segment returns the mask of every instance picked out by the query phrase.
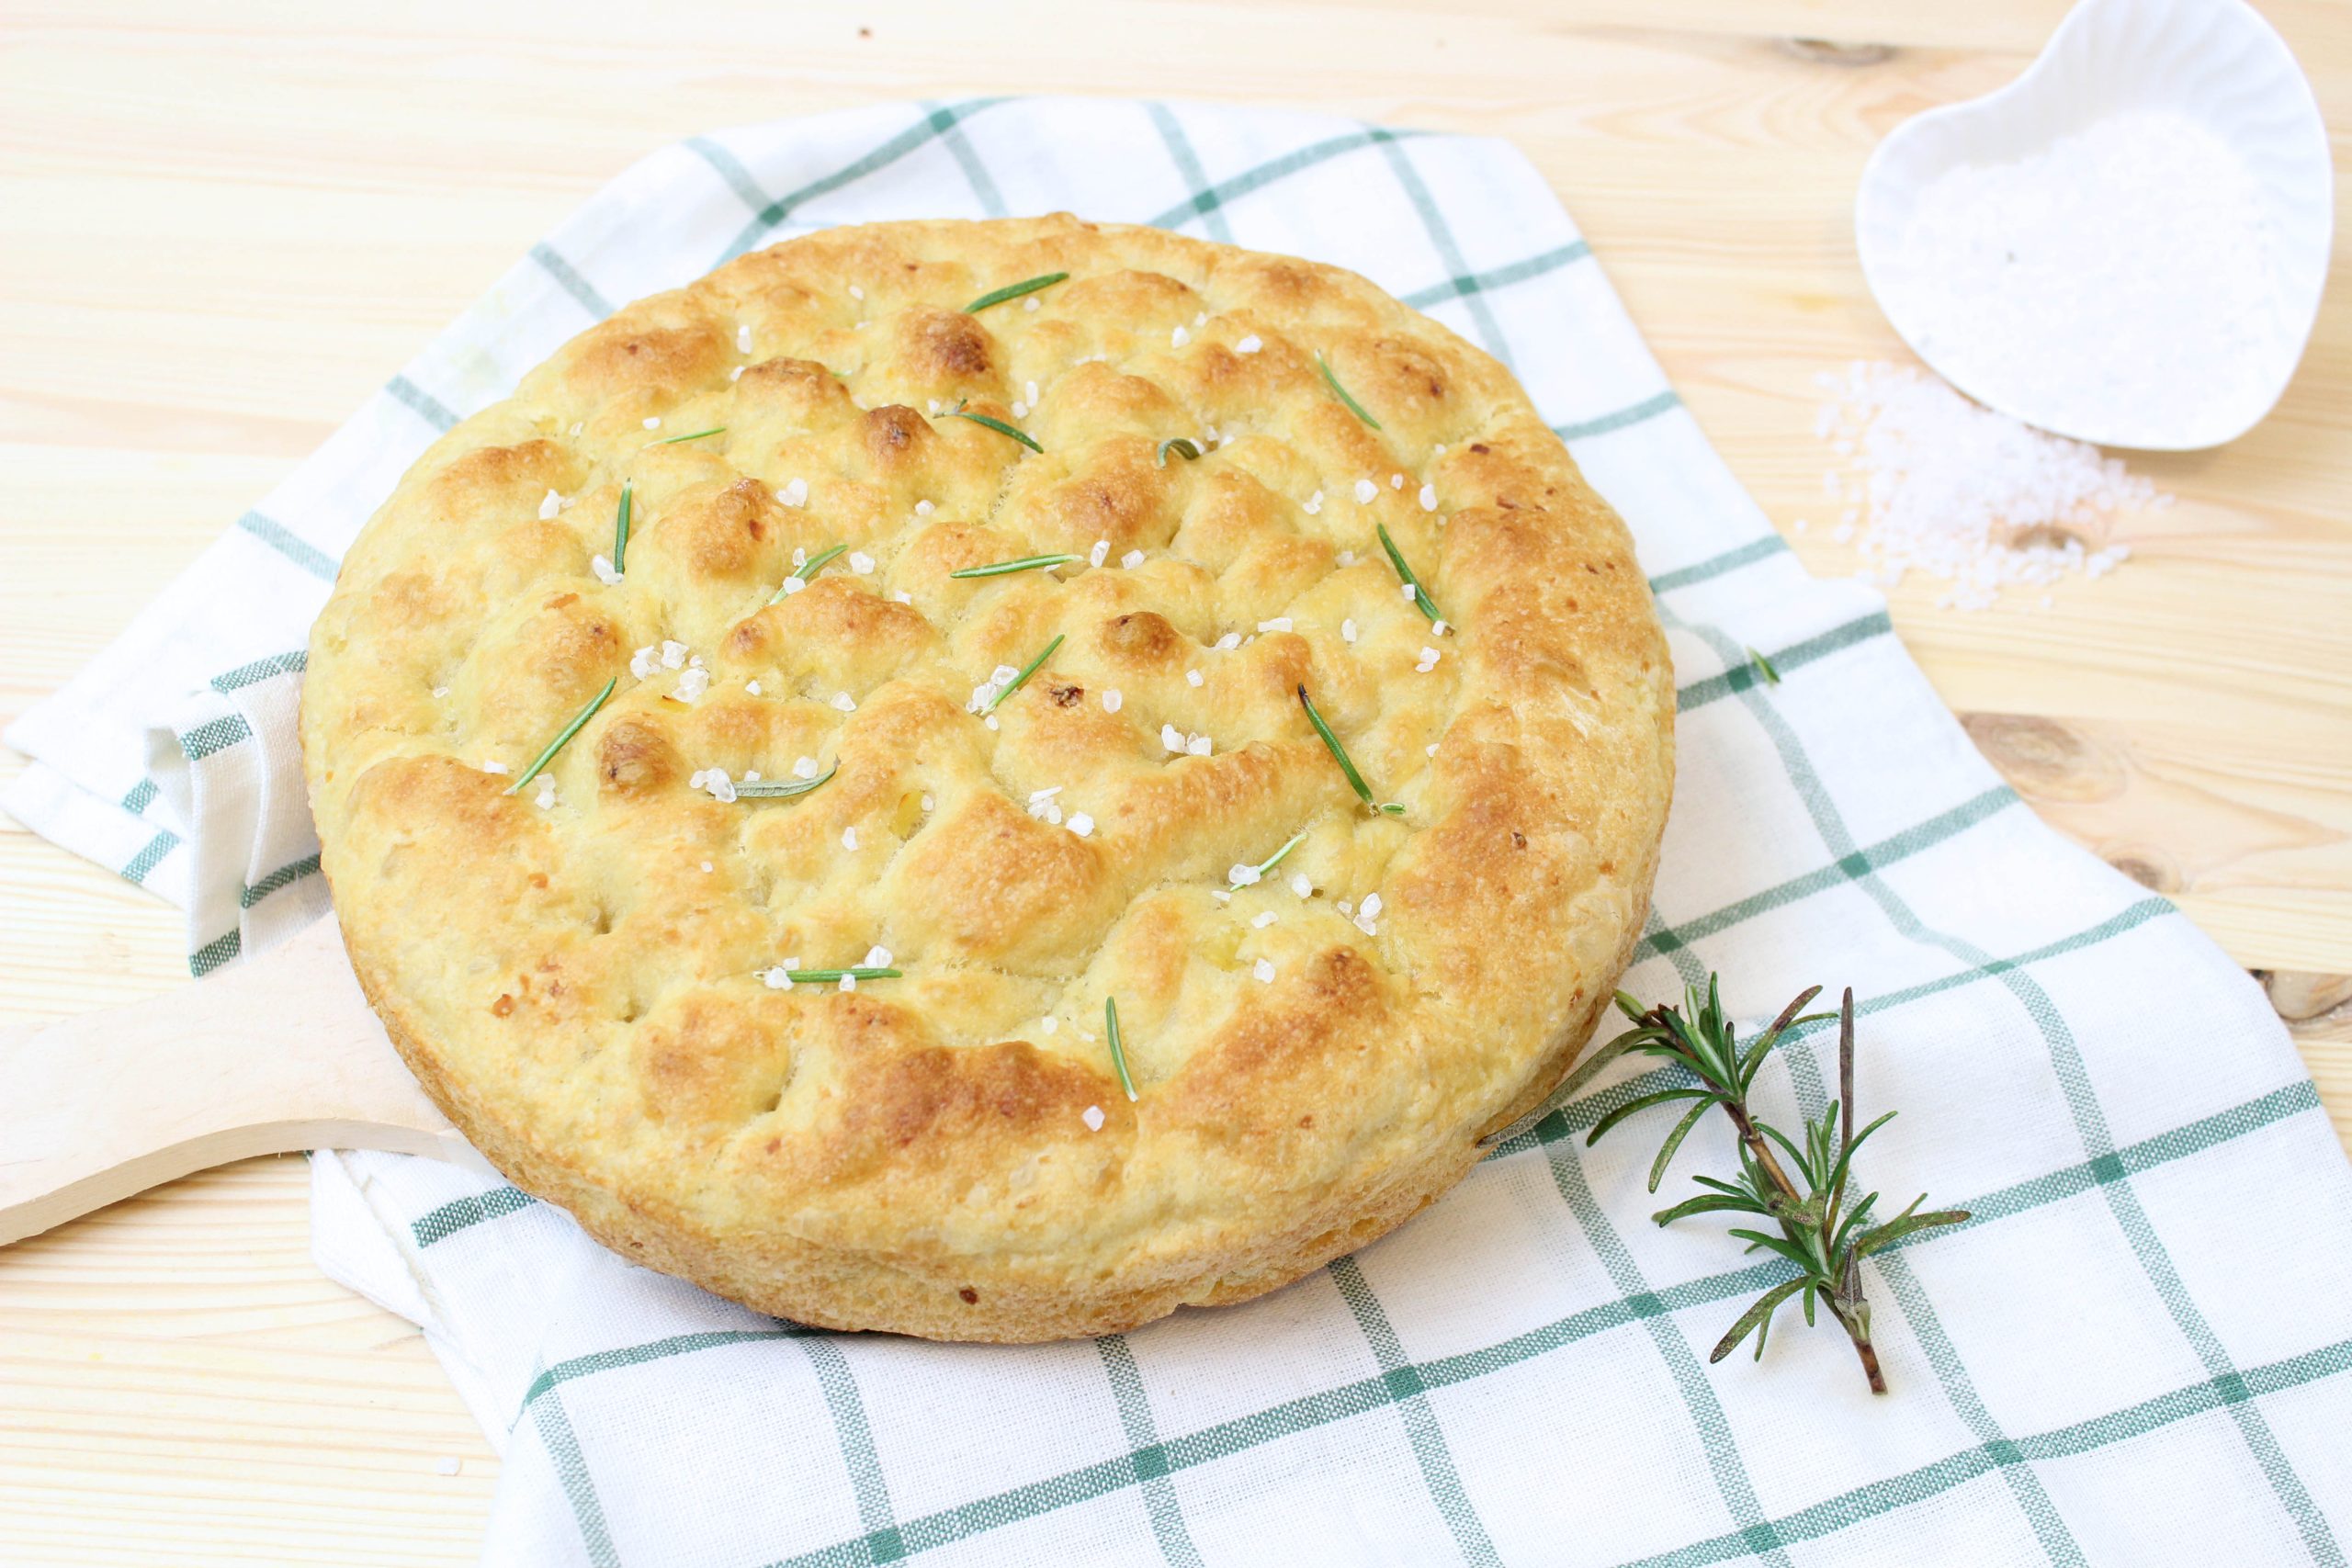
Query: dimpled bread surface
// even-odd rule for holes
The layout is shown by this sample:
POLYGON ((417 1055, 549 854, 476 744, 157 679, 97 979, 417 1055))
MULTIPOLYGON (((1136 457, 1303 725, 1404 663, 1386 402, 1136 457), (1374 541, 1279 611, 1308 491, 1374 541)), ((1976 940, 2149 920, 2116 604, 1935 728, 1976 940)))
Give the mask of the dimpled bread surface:
POLYGON ((1003 1342, 1095 1334, 1272 1290, 1385 1233, 1464 1175, 1484 1135, 1542 1102, 1593 1028, 1643 922, 1671 787, 1674 688, 1660 630, 1627 534, 1503 367, 1357 276, 1327 265, 1066 217, 844 228, 775 245, 604 321, 434 445, 359 536, 311 638, 301 732, 323 863, 356 975, 416 1077, 486 1156, 622 1255, 803 1324, 1003 1342), (863 964, 878 946, 900 974, 842 988, 774 973, 863 964), (1301 705, 1310 694, 1386 813, 1362 802, 1301 705), (1441 633, 1408 594, 1374 534, 1383 523, 1448 625, 1441 633), (728 781, 797 779, 831 777, 796 797, 722 799, 728 781), (613 694, 528 784, 509 788, 609 681, 613 694), (1079 558, 1056 569, 958 580, 956 570, 1046 552, 1079 558), (1059 639, 1035 674, 984 713, 989 681, 1059 639), (971 313, 976 297, 1056 271, 1068 279, 971 313), (1114 998, 1136 1099, 1122 1089, 1104 1027, 1114 998), (633 525, 617 581, 606 568, 626 482, 633 525), (1254 885, 1232 876, 1305 837, 1254 885), (953 410, 1023 430, 1042 453, 953 410), (803 582, 795 562, 848 547, 803 582))

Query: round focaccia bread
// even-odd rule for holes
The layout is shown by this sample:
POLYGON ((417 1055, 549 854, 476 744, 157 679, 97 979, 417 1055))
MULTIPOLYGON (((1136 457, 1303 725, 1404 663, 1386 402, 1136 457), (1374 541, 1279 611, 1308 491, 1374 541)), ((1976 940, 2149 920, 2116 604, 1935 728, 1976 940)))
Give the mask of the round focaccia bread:
POLYGON ((805 1324, 1021 1342, 1107 1331, 1273 1289, 1396 1226, 1466 1173, 1480 1138, 1541 1101, 1591 1030, 1642 924, 1671 786, 1674 696, 1666 649, 1626 532, 1502 367, 1355 275, 1299 260, 1064 217, 842 228, 750 254, 589 330, 422 457, 359 537, 311 637, 302 738, 324 869, 360 982, 420 1081, 485 1156, 625 1256, 805 1324), (1383 547, 1380 525, 1446 624, 1435 627, 1383 547), (1368 804, 1310 720, 1305 692, 1368 787, 1368 804), (854 983, 787 980, 787 968, 894 970, 854 983), (533 779, 514 786, 609 682, 610 694, 533 779), (996 576, 955 574, 1041 554, 1073 558, 996 576), (1059 273, 1031 294, 967 310, 991 290, 1059 273), (1114 1000, 1131 1098, 1105 1028, 1114 1000))

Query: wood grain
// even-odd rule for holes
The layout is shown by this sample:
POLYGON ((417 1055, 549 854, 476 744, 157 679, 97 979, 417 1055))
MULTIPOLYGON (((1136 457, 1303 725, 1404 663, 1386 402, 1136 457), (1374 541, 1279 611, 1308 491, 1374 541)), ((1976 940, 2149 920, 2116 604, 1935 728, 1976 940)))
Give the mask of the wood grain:
MULTIPOLYGON (((62 682, 167 580, 572 205, 645 151, 705 128, 899 97, 1062 91, 1277 101, 1399 123, 1510 137, 1534 158, 1577 217, 1688 403, 1738 476, 1817 572, 1851 570, 1819 513, 1824 452, 1811 436, 1818 372, 1900 351, 1862 288, 1850 245, 1850 193, 1874 140, 1907 115, 2010 79, 2064 14, 2064 0, 1289 0, 803 7, 730 0, 684 9, 603 0, 442 0, 350 13, 254 0, 0 0, 0 719, 62 682)), ((2174 897, 2243 964, 2289 976, 2352 974, 2352 301, 2340 236, 2333 282, 2303 369, 2273 417, 2228 449, 2137 463, 2181 502, 2130 527, 2134 560, 2104 581, 2062 585, 2051 612, 1938 613, 1922 585, 1895 594, 1895 624, 1935 682, 2045 818, 2174 897)), ((496 1463, 412 1328, 324 1281, 309 1260, 300 1162, 268 1159, 185 1180, 0 1255, 0 1559, 11 1563, 471 1562, 496 1463)), ((184 976, 175 917, 154 900, 0 819, 0 1024, 153 994, 184 976)), ((2352 126, 2352 3, 2256 0, 2300 54, 2332 126, 2352 126)), ((2352 1018, 2324 1008, 2297 1032, 2340 1129, 2352 1134, 2352 1018)), ((2286 980, 2292 1006, 2326 996, 2324 983, 2286 980)))

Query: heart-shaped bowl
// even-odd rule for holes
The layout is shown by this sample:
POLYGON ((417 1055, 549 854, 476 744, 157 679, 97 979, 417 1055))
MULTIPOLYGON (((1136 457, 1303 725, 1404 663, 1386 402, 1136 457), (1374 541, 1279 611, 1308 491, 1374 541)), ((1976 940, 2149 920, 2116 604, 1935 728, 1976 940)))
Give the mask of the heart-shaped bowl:
MULTIPOLYGON (((2284 391, 2313 328, 2333 240, 2332 174, 2326 134, 2311 88, 2283 40, 2244 0, 2081 0, 2023 75, 1993 94, 1916 115, 1884 138, 1864 168, 1856 205, 1857 246, 1867 284, 1898 333, 1939 374, 1977 400, 2044 430, 2100 445, 2177 451, 2212 446, 2236 438, 2264 417, 2284 391), (2054 336, 2029 358, 1996 355, 1975 359, 1938 340, 1922 302, 1933 290, 1956 287, 1966 258, 1948 251, 1921 260, 1905 244, 1924 189, 1956 169, 2015 164, 2115 117, 2149 113, 2180 115, 2209 130, 2245 165, 2265 229, 2269 303, 2255 314, 2224 389, 2193 374, 2157 376, 2132 399, 2105 400, 2065 392, 2115 374, 2102 345, 2054 336)), ((2209 306, 2188 269, 2175 269, 2147 299, 2146 331, 2161 334, 2209 306)))

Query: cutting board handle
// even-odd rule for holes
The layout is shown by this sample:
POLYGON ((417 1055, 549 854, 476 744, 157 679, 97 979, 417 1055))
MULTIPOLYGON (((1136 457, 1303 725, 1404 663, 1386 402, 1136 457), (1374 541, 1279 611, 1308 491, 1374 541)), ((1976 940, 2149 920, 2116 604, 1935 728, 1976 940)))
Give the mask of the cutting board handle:
POLYGON ((324 1147, 376 1149, 432 1156, 482 1169, 487 1167, 424 1096, 364 1001, 334 920, 326 918, 270 953, 159 997, 48 1024, 0 1030, 0 1245, 7 1244, 192 1171, 254 1156, 324 1147))

